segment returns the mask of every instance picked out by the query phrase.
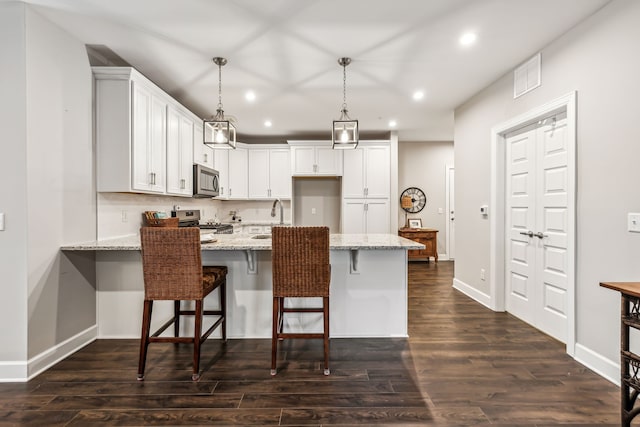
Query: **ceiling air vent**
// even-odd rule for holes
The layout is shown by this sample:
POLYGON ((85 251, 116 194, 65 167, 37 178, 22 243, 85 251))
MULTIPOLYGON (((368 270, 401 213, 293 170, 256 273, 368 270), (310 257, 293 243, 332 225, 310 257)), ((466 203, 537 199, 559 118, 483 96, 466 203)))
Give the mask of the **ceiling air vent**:
POLYGON ((540 75, 541 59, 540 52, 533 57, 515 69, 514 74, 514 99, 536 88, 541 85, 540 75))

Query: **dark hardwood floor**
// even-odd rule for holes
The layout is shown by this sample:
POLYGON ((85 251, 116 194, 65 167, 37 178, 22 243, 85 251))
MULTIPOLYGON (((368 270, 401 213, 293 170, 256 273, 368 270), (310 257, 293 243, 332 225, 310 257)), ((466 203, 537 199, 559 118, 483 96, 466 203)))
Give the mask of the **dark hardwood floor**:
POLYGON ((453 263, 410 263, 409 339, 332 339, 331 344, 331 377, 322 376, 322 340, 285 340, 279 359, 279 373, 275 378, 270 376, 270 340, 230 340, 226 345, 214 339, 204 344, 202 356, 202 375, 199 382, 191 382, 191 347, 160 344, 151 345, 145 382, 136 381, 138 340, 98 340, 27 383, 0 384, 0 425, 68 426, 121 425, 287 425, 292 426, 361 425, 466 426, 488 425, 513 426, 619 426, 619 389, 565 355, 564 346, 506 313, 494 313, 452 289, 453 263))

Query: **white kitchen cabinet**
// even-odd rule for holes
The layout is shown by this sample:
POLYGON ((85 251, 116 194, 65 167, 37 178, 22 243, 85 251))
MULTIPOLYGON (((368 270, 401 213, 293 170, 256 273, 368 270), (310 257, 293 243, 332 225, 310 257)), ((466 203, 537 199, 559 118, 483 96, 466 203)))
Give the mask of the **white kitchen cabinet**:
POLYGON ((236 147, 236 149, 228 150, 228 199, 248 199, 248 149, 236 147))
POLYGON ((252 148, 248 150, 248 195, 249 199, 291 198, 291 172, 290 151, 288 147, 286 148, 252 148))
POLYGON ((194 128, 193 123, 200 120, 155 84, 131 67, 93 67, 95 88, 97 192, 127 192, 191 196, 194 128))
POLYGON ((167 101, 162 91, 141 75, 128 67, 109 67, 104 72, 102 66, 95 70, 96 86, 97 190, 103 192, 134 192, 162 194, 166 191, 165 175, 166 171, 166 137, 167 101))
POLYGON ((214 164, 214 153, 213 148, 203 143, 204 140, 203 135, 203 128, 202 121, 197 121, 194 123, 193 152, 193 162, 209 168, 215 169, 214 164))
POLYGON ((167 194, 192 197, 193 193, 193 155, 194 123, 192 119, 182 112, 169 105, 167 119, 167 194))
POLYGON ((219 195, 216 199, 229 199, 229 149, 214 149, 214 169, 219 172, 219 195))
POLYGON ((358 148, 351 150, 344 150, 343 166, 342 193, 344 198, 389 198, 390 192, 390 149, 388 145, 377 145, 367 146, 361 143, 358 148))
POLYGON ((389 203, 388 199, 343 199, 342 208, 342 233, 349 234, 376 234, 383 233, 385 234, 390 232, 390 218, 389 203))
POLYGON ((312 145, 307 142, 293 141, 289 141, 291 148, 291 170, 293 176, 342 176, 342 150, 333 150, 330 143, 318 144, 317 142, 312 145))

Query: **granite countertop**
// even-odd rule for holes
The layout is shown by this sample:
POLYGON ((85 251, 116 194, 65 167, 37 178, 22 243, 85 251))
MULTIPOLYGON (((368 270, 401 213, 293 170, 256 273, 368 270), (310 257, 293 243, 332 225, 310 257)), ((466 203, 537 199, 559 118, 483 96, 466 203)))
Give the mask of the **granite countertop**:
MULTIPOLYGON (((417 249, 425 249, 424 245, 408 239, 400 237, 394 234, 330 234, 330 249, 334 250, 383 249, 396 249, 400 250, 417 249)), ((251 234, 239 233, 237 234, 220 234, 212 235, 216 241, 211 243, 202 243, 202 250, 206 251, 213 250, 271 250, 271 239, 254 239, 251 234)), ((69 251, 140 251, 140 235, 131 235, 117 238, 63 245, 60 250, 69 251)))

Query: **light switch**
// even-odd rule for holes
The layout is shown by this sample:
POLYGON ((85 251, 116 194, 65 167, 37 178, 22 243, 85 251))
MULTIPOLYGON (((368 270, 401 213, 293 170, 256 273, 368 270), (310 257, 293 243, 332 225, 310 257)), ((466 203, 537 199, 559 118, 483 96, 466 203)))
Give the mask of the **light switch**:
POLYGON ((5 215, 4 213, 0 213, 0 231, 4 231, 5 229, 5 215))
POLYGON ((314 215, 316 214, 316 208, 312 208, 311 210, 311 214, 314 215))
POLYGON ((628 222, 627 226, 629 232, 640 232, 640 213, 628 213, 628 222))

